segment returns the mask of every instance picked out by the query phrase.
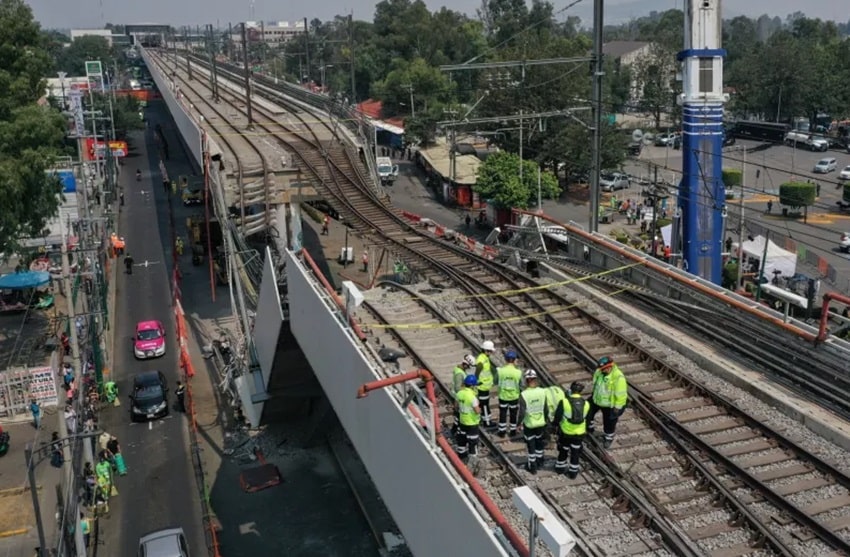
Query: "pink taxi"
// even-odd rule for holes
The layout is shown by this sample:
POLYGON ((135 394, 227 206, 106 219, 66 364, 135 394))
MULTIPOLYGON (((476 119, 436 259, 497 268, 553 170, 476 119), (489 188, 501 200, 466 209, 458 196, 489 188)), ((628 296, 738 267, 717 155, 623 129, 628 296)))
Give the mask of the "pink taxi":
POLYGON ((134 354, 136 358, 141 359, 153 358, 163 356, 166 350, 165 341, 165 331, 161 322, 157 321, 142 321, 137 324, 135 334, 133 340, 134 354))

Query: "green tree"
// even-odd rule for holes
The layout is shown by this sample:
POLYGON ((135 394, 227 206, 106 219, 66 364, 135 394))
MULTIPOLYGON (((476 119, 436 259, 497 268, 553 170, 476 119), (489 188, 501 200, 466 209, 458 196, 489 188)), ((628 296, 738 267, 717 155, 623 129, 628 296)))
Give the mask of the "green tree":
POLYGON ((50 69, 50 62, 38 24, 34 21, 31 9, 23 0, 0 0, 0 209, 0 252, 8 253, 16 248, 18 241, 25 237, 39 237, 46 223, 57 211, 61 186, 57 178, 46 173, 60 148, 65 126, 64 120, 54 109, 36 104, 44 93, 44 77, 50 69))
MULTIPOLYGON (((519 156, 505 151, 501 151, 489 156, 479 169, 476 183, 473 189, 484 199, 495 204, 498 208, 514 208, 525 209, 536 202, 538 187, 538 165, 533 161, 523 161, 522 171, 522 179, 519 172, 520 162, 519 156)), ((545 172, 541 173, 540 189, 543 198, 555 198, 560 192, 556 177, 551 173, 545 172)))
POLYGON ((417 58, 410 62, 400 58, 395 61, 394 68, 383 80, 375 83, 373 87, 373 96, 383 101, 383 115, 387 117, 402 113, 407 114, 421 110, 425 110, 436 102, 447 102, 453 98, 454 85, 443 72, 427 63, 423 58, 417 58), (415 106, 415 110, 411 110, 411 99, 415 106))
POLYGON ((66 72, 72 76, 86 76, 85 65, 86 60, 100 60, 105 69, 112 68, 115 58, 106 38, 101 36, 89 36, 77 37, 70 45, 62 50, 56 58, 56 70, 66 72))
POLYGON ((671 111, 675 107, 676 83, 675 77, 676 69, 676 59, 674 53, 658 43, 653 43, 650 47, 648 52, 636 61, 632 70, 632 75, 637 82, 641 94, 640 105, 654 117, 656 130, 661 128, 661 116, 671 111))
MULTIPOLYGON (((94 94, 94 110, 102 112, 103 117, 108 117, 112 116, 113 124, 117 139, 124 139, 129 131, 138 129, 142 129, 144 125, 139 115, 140 107, 138 100, 130 96, 117 96, 112 102, 112 109, 110 113, 109 101, 110 99, 107 95, 101 94, 94 94)), ((98 127, 102 126, 99 122, 98 127)))
POLYGON ((779 200, 782 205, 795 209, 804 208, 804 223, 807 218, 807 208, 815 203, 816 197, 816 185, 808 182, 788 182, 780 185, 779 194, 779 200))

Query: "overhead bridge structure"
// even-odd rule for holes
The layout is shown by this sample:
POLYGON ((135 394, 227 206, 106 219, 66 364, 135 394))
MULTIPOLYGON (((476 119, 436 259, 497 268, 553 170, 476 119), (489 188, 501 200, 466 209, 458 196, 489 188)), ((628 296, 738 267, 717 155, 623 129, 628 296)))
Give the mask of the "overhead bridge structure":
POLYGON ((218 163, 209 169, 210 192, 218 204, 227 205, 227 216, 238 222, 241 212, 256 202, 260 225, 249 219, 240 223, 238 233, 244 236, 255 231, 255 226, 279 230, 281 259, 275 264, 268 249, 262 271, 262 285, 250 306, 255 312, 253 340, 258 365, 236 383, 249 422, 259 423, 283 320, 296 339, 413 554, 418 555, 455 555, 460 547, 469 555, 510 556, 500 529, 489 517, 446 453, 438 447, 434 407, 413 383, 370 392, 368 397, 358 398, 358 389, 364 384, 392 376, 397 371, 384 364, 357 328, 347 323, 337 297, 299 251, 300 215, 297 202, 290 203, 289 192, 299 190, 303 200, 316 194, 310 187, 298 184, 299 173, 288 154, 259 134, 252 136, 246 121, 236 125, 244 131, 242 137, 230 127, 244 115, 231 113, 211 99, 201 98, 175 82, 171 68, 144 52, 143 56, 191 156, 200 169, 211 162, 218 163), (287 291, 278 291, 283 283, 287 291))

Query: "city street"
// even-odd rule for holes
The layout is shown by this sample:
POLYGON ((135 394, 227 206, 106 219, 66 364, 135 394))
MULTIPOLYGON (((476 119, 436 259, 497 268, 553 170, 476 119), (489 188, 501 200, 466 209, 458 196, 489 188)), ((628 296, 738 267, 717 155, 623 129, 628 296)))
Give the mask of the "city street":
POLYGON ((139 537, 149 532, 172 527, 182 527, 186 533, 192 554, 202 554, 205 548, 197 486, 190 459, 187 422, 185 416, 175 410, 175 386, 179 373, 171 297, 168 258, 171 251, 164 248, 170 241, 167 201, 163 192, 156 164, 158 160, 152 133, 134 132, 132 156, 125 159, 120 182, 124 189, 126 202, 120 217, 119 234, 125 238, 128 251, 136 262, 131 275, 125 274, 123 261, 118 262, 113 378, 118 383, 121 407, 104 409, 101 425, 104 430, 116 436, 121 443, 129 473, 117 481, 119 495, 110 501, 110 518, 101 522, 104 542, 101 555, 136 555, 139 537), (131 423, 129 393, 134 375, 148 370, 161 370, 168 379, 170 415, 148 423, 131 423), (167 333, 167 353, 159 359, 138 361, 133 357, 131 341, 136 323, 143 320, 160 320, 167 333), (138 167, 142 172, 142 181, 136 182, 135 172, 138 167))

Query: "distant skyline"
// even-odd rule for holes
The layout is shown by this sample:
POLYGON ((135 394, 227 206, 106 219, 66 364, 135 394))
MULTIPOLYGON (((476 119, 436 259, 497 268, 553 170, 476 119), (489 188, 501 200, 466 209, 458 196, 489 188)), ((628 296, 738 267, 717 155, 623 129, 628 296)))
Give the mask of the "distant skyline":
MULTIPOLYGON (((297 7, 290 3, 285 4, 272 0, 183 0, 177 3, 170 0, 146 0, 142 2, 121 2, 113 0, 75 0, 71 2, 58 2, 54 0, 26 0, 43 28, 101 28, 106 23, 158 23, 179 26, 211 23, 223 26, 245 20, 284 21, 295 21, 303 18, 329 20, 335 16, 353 12, 356 19, 372 21, 376 2, 372 0, 317 0, 297 7)), ((764 14, 783 18, 796 11, 803 11, 808 16, 845 23, 850 19, 847 0, 822 0, 800 6, 799 0, 737 0, 723 2, 722 9, 726 18, 738 15, 757 16, 764 14)), ((617 24, 652 12, 683 7, 682 0, 606 0, 607 23, 617 24)), ((460 0, 450 3, 443 0, 424 0, 430 10, 437 10, 444 5, 473 16, 481 4, 481 0, 460 0)), ((563 13, 564 17, 571 14, 587 19, 591 14, 592 0, 583 0, 580 4, 563 13)), ((556 9, 567 5, 566 0, 553 1, 556 9)))

